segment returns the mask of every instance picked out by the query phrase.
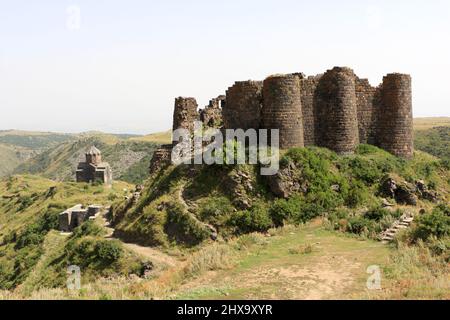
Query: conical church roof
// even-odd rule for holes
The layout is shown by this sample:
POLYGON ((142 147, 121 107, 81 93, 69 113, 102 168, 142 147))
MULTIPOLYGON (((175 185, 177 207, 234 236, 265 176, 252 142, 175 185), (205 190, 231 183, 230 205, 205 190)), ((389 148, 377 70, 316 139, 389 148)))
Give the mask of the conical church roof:
POLYGON ((86 152, 86 155, 101 155, 101 151, 97 148, 95 146, 91 146, 86 152))

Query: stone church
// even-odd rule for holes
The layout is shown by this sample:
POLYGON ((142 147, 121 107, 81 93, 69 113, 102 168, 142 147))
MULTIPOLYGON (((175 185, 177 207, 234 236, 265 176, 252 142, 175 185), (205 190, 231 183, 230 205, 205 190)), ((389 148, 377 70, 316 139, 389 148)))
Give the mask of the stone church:
POLYGON ((85 162, 80 162, 76 171, 76 181, 78 182, 93 183, 99 181, 108 186, 112 186, 112 171, 110 166, 107 162, 103 162, 102 159, 101 151, 94 146, 93 146, 87 150, 85 154, 85 162))

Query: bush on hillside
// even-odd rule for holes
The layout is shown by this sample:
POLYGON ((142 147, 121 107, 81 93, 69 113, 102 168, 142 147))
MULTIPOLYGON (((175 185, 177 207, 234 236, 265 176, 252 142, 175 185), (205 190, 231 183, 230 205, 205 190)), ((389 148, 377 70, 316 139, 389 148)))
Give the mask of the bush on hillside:
POLYGON ((417 221, 417 225, 413 232, 413 239, 416 240, 420 239, 425 241, 432 236, 437 237, 435 238, 440 239, 450 235, 450 207, 447 205, 440 205, 435 208, 431 213, 422 215, 417 221))
POLYGON ((230 223, 234 226, 238 228, 239 232, 243 233, 258 232, 265 232, 273 226, 273 223, 268 210, 264 203, 257 203, 249 210, 239 211, 233 214, 230 219, 230 223))

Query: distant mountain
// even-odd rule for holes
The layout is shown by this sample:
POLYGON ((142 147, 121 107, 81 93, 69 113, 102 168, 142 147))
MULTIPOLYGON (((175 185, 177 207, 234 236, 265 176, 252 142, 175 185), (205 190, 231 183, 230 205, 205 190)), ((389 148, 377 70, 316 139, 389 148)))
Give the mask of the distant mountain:
POLYGON ((3 144, 25 148, 39 152, 40 151, 49 147, 68 141, 76 139, 76 135, 68 134, 57 133, 41 132, 21 131, 17 130, 9 130, 5 131, 0 131, 0 143, 3 144))

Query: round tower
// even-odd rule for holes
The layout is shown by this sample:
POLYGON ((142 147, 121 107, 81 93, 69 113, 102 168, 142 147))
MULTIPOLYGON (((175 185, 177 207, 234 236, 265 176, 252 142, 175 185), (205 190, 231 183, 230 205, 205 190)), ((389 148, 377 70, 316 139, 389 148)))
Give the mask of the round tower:
POLYGON ((250 81, 243 81, 237 82, 226 91, 226 104, 224 105, 222 110, 224 126, 225 129, 259 129, 260 125, 260 117, 262 98, 262 81, 250 81))
POLYGON ((319 145, 330 149, 340 154, 352 154, 359 143, 359 136, 356 93, 355 86, 355 76, 354 71, 348 68, 337 67, 327 71, 320 80, 317 92, 316 92, 318 103, 317 114, 318 112, 318 122, 317 131, 319 145))
POLYGON ((294 147, 304 147, 304 138, 301 101, 300 79, 298 75, 289 74, 291 75, 277 75, 271 76, 264 80, 263 89, 263 105, 261 117, 262 127, 266 129, 279 129, 280 148, 283 149, 294 147))
POLYGON ((412 96, 411 79, 410 75, 394 73, 386 75, 383 80, 380 90, 380 94, 381 104, 378 115, 378 128, 377 143, 379 147, 397 156, 410 159, 413 155, 413 126, 412 103, 412 96))

